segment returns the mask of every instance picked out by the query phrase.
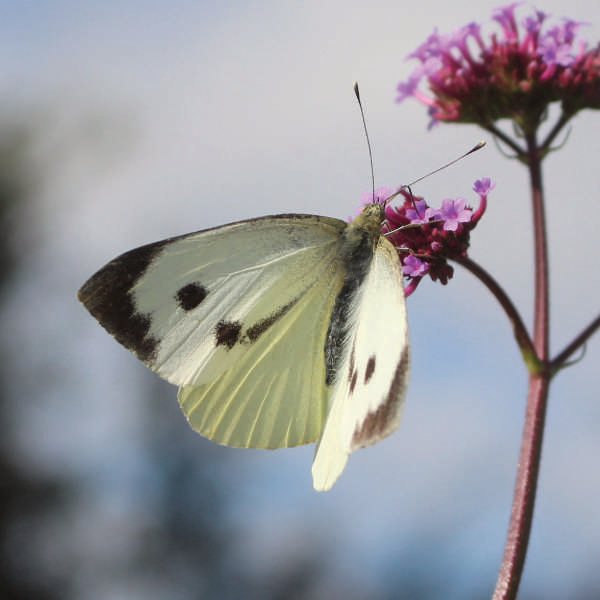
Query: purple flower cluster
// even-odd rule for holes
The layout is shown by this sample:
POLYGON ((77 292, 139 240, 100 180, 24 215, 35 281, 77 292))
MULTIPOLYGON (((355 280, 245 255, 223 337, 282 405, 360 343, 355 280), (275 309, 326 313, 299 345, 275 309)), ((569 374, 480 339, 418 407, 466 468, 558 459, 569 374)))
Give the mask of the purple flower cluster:
POLYGON ((537 9, 518 24, 514 13, 520 2, 495 9, 492 17, 501 27, 501 34, 492 34, 489 40, 484 40, 479 23, 471 23, 445 35, 435 32, 409 57, 421 61, 407 81, 399 83, 397 103, 412 96, 427 106, 432 119, 432 125, 442 121, 475 123, 486 126, 501 118, 513 119, 526 131, 543 116, 549 103, 561 101, 565 113, 572 115, 584 108, 600 108, 600 46, 588 51, 587 42, 577 35, 582 23, 567 18, 554 25, 548 25, 549 16, 537 9), (430 91, 430 95, 419 88, 422 81, 426 82, 430 91))
POLYGON ((473 189, 480 197, 479 208, 475 211, 467 205, 466 200, 460 198, 443 200, 441 208, 431 208, 423 198, 413 196, 406 189, 378 188, 374 195, 369 192, 363 195, 363 203, 376 202, 386 203, 386 222, 381 230, 397 249, 403 266, 403 274, 410 280, 406 290, 406 296, 411 294, 425 275, 429 275, 432 280, 446 284, 453 275, 453 267, 448 264, 448 259, 458 259, 466 256, 470 240, 470 234, 484 213, 487 205, 487 196, 495 186, 488 177, 475 182, 473 189), (403 202, 398 207, 385 202, 392 196, 402 196, 403 202))

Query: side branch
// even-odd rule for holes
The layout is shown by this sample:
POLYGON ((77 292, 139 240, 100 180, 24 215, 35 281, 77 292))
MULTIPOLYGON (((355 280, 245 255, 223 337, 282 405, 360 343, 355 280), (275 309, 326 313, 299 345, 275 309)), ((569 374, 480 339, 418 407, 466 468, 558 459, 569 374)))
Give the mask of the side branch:
POLYGON ((466 257, 453 260, 469 271, 485 285, 499 302, 510 321, 513 327, 514 335, 530 373, 538 373, 544 370, 544 366, 540 362, 535 351, 532 339, 529 335, 521 317, 516 308, 504 290, 498 283, 489 273, 470 258, 466 257))
POLYGON ((600 315, 595 320, 590 323, 575 339, 550 362, 550 369, 553 374, 562 367, 572 354, 587 342, 587 341, 600 327, 600 315))
POLYGON ((508 147, 515 152, 516 157, 520 160, 526 155, 526 151, 522 148, 501 130, 493 124, 487 125, 482 125, 483 128, 500 140, 508 147))

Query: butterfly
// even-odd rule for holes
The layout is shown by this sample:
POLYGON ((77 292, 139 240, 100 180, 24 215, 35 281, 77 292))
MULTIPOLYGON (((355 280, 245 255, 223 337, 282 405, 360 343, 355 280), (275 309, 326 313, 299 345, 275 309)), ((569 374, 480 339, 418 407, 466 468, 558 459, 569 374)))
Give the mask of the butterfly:
POLYGON ((228 446, 258 448, 291 447, 318 441, 311 470, 315 490, 329 490, 341 475, 352 452, 382 440, 398 427, 408 381, 410 357, 406 308, 400 259, 392 244, 380 233, 385 217, 385 203, 372 202, 350 223, 326 216, 286 214, 251 219, 151 243, 122 254, 101 268, 79 289, 78 298, 103 327, 158 375, 179 387, 178 401, 192 428, 205 437, 228 446))

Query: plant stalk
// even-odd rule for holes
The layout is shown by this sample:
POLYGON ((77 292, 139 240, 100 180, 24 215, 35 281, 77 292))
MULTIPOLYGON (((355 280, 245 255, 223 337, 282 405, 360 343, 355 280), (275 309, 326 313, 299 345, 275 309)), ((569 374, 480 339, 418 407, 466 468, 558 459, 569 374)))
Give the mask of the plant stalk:
POLYGON ((541 456, 551 370, 547 368, 549 355, 549 286, 547 240, 541 167, 542 156, 537 146, 535 134, 526 136, 532 197, 534 232, 535 283, 533 344, 539 362, 547 367, 542 371, 530 373, 529 389, 517 476, 509 526, 504 555, 492 600, 514 600, 517 595, 522 575, 531 531, 541 456))

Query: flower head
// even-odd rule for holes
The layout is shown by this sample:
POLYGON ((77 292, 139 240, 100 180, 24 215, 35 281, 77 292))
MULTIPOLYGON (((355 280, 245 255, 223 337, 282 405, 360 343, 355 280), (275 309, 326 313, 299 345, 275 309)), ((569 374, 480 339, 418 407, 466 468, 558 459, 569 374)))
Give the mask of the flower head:
POLYGON ((538 9, 518 22, 515 13, 520 3, 514 3, 494 10, 492 18, 502 30, 484 41, 479 24, 471 23, 458 29, 449 35, 441 35, 436 31, 409 57, 421 61, 407 80, 398 85, 398 103, 412 96, 427 106, 433 124, 443 121, 475 123, 486 126, 497 120, 505 118, 513 119, 525 130, 538 123, 550 103, 561 102, 566 113, 571 116, 583 108, 600 108, 600 46, 588 50, 586 41, 577 35, 583 23, 568 18, 550 25, 548 15, 538 9), (423 92, 419 87, 424 80, 430 93, 423 92))
POLYGON ((413 196, 405 189, 399 190, 399 197, 404 200, 400 206, 386 206, 386 221, 382 230, 397 249, 402 263, 403 274, 410 280, 406 290, 407 295, 413 292, 423 277, 428 274, 432 280, 446 284, 453 275, 453 267, 448 264, 448 259, 457 259, 466 256, 470 241, 470 233, 484 213, 487 203, 487 195, 495 186, 488 177, 475 182, 473 189, 480 197, 479 207, 475 211, 467 206, 466 200, 460 198, 443 200, 441 208, 437 209, 429 206, 423 198, 413 196))

